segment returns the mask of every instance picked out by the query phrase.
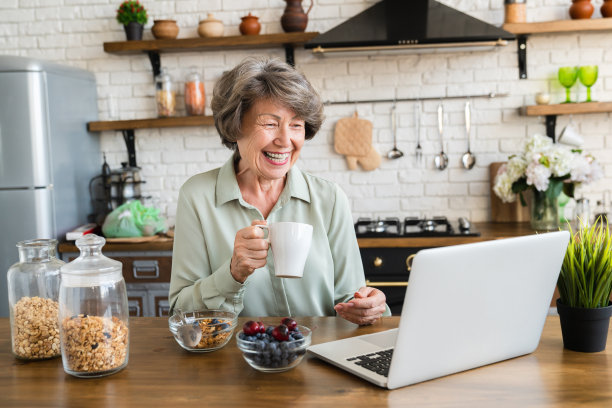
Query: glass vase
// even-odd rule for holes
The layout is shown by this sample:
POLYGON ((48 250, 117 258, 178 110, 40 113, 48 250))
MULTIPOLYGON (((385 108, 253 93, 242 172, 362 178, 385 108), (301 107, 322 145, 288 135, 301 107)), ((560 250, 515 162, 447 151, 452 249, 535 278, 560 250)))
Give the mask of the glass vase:
POLYGON ((549 231, 558 230, 559 225, 558 206, 558 197, 551 197, 545 192, 534 190, 532 195, 531 218, 531 225, 534 230, 543 231, 549 231))

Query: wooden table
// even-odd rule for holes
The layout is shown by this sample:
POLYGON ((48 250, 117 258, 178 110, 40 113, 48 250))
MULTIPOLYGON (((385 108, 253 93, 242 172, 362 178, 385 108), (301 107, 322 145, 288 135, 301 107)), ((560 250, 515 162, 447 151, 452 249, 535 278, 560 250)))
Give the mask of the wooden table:
MULTIPOLYGON (((612 407, 612 333, 609 337, 607 351, 596 353, 578 353, 563 349, 558 316, 548 316, 539 348, 530 355, 391 391, 382 389, 307 355, 298 367, 285 373, 267 374, 254 371, 243 359, 233 338, 225 348, 212 353, 196 354, 183 351, 170 335, 165 318, 131 318, 130 360, 126 369, 111 376, 93 379, 79 379, 64 373, 60 358, 44 361, 26 362, 13 358, 10 349, 9 319, 0 319, 0 407, 42 407, 51 406, 90 407, 285 407, 408 407, 527 407, 612 407)), ((299 318, 298 322, 314 328, 313 343, 373 332, 398 326, 398 317, 390 317, 372 326, 360 328, 339 318, 326 317, 322 318, 299 318)), ((275 323, 275 319, 267 318, 264 322, 275 323)), ((240 318, 240 327, 246 319, 240 318)))

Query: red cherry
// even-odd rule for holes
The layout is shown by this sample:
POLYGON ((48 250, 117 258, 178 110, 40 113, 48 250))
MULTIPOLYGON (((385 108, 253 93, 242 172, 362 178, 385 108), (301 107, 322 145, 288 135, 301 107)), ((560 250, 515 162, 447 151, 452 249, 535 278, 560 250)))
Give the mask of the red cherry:
POLYGON ((265 324, 261 321, 257 322, 257 323, 259 326, 259 333, 265 333, 266 329, 265 324))
POLYGON ((293 319, 289 317, 285 318, 284 318, 281 323, 287 326, 288 330, 291 331, 295 331, 295 330, 297 327, 297 322, 293 319))
POLYGON ((287 341, 289 338, 289 331, 286 325, 282 324, 280 325, 275 327, 272 332, 272 335, 276 340, 281 341, 287 341))
POLYGON ((260 327, 258 323, 254 321, 247 321, 243 326, 243 333, 248 336, 253 336, 257 334, 260 330, 260 327))

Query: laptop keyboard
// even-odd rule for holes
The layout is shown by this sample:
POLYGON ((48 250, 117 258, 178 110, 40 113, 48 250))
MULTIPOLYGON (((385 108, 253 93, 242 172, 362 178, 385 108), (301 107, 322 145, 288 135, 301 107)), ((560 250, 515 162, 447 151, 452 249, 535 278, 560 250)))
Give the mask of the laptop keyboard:
POLYGON ((391 359, 393 352, 393 348, 373 353, 370 353, 353 357, 347 358, 347 361, 353 362, 355 364, 362 367, 386 377, 388 376, 391 359))

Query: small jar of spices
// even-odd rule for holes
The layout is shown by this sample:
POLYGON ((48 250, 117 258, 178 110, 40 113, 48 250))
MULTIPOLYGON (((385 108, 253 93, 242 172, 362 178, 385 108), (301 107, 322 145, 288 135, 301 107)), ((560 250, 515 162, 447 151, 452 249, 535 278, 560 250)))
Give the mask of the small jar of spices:
POLYGON ((504 23, 521 23, 526 22, 526 0, 504 0, 505 8, 505 18, 504 23))

